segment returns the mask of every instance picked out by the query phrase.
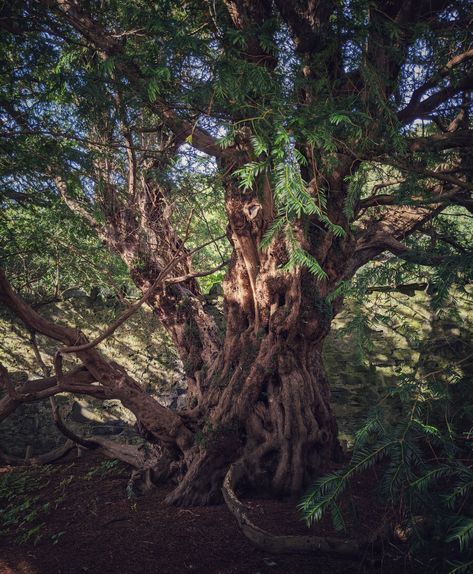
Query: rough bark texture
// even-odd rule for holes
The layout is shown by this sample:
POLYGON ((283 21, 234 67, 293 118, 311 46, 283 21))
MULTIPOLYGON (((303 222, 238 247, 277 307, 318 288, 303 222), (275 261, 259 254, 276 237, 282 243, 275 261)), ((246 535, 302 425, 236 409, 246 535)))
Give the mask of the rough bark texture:
POLYGON ((265 253, 257 247, 265 227, 264 213, 269 208, 252 197, 243 197, 230 186, 227 197, 230 239, 234 247, 234 256, 224 284, 226 331, 222 352, 201 378, 203 395, 194 412, 205 424, 200 423, 202 440, 199 454, 193 463, 193 472, 185 477, 170 499, 193 504, 204 492, 209 501, 219 498, 221 482, 226 464, 240 456, 248 468, 253 483, 279 494, 295 494, 338 453, 336 422, 330 406, 330 392, 321 361, 322 342, 328 333, 334 308, 324 308, 317 296, 320 287, 309 272, 298 269, 284 273, 279 268, 287 258, 285 240, 277 237, 265 253), (209 474, 208 457, 219 459, 209 474))
MULTIPOLYGON (((179 414, 164 408, 117 364, 108 362, 94 346, 76 352, 88 375, 80 374, 84 384, 77 385, 56 361, 56 380, 37 381, 33 393, 14 388, 4 402, 8 413, 23 401, 50 396, 60 391, 83 392, 99 398, 117 398, 137 416, 139 432, 154 445, 143 457, 141 468, 136 469, 134 483, 141 477, 149 487, 150 474, 155 481, 172 478, 177 486, 168 497, 169 503, 187 505, 220 502, 222 482, 230 464, 238 460, 246 467, 250 485, 281 495, 295 495, 339 455, 336 420, 330 405, 330 392, 322 362, 322 347, 342 298, 326 299, 341 280, 351 277, 367 252, 370 257, 386 248, 381 237, 392 237, 395 229, 403 238, 418 220, 429 216, 430 212, 409 213, 404 227, 397 216, 389 235, 383 227, 368 231, 357 244, 341 208, 346 194, 344 180, 351 167, 349 159, 340 153, 337 166, 325 180, 331 190, 329 218, 347 231, 343 239, 315 224, 307 231, 295 225, 295 232, 302 247, 322 264, 327 278, 319 280, 304 268, 281 270, 288 258, 288 244, 284 236, 276 236, 265 251, 258 246, 273 217, 273 193, 267 178, 253 189, 243 192, 231 178, 226 181, 227 236, 234 249, 224 285, 225 334, 220 333, 213 318, 207 314, 183 244, 171 225, 165 190, 143 179, 128 205, 119 204, 113 189, 108 189, 107 225, 99 231, 103 240, 123 258, 136 285, 146 294, 169 263, 184 254, 172 275, 185 278, 177 284, 158 284, 147 301, 170 334, 183 360, 189 383, 189 409, 179 414)), ((71 346, 88 343, 82 332, 46 321, 17 296, 4 276, 0 282, 0 296, 29 328, 71 346)), ((315 191, 320 182, 315 177, 310 184, 315 191)), ((68 202, 67 191, 61 191, 68 202)))

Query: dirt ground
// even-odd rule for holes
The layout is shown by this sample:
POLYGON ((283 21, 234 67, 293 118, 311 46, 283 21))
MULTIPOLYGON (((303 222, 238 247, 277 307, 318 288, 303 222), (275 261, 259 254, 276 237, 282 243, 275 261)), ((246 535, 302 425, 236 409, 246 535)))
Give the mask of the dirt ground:
MULTIPOLYGON (((317 555, 273 555, 257 549, 241 534, 234 519, 224 505, 183 509, 167 506, 162 502, 169 489, 160 487, 138 499, 128 499, 125 491, 129 473, 127 469, 90 454, 82 459, 72 458, 42 470, 0 469, 0 473, 12 473, 8 479, 16 478, 17 492, 15 497, 5 498, 5 488, 0 493, 0 511, 16 523, 6 532, 0 532, 0 574, 183 574, 188 572, 207 574, 346 574, 353 572, 365 572, 390 574, 423 571, 407 561, 405 553, 389 543, 376 558, 370 551, 360 560, 346 559, 317 555)), ((280 534, 309 533, 297 511, 295 502, 281 502, 253 498, 248 501, 253 519, 259 526, 280 534)), ((362 503, 371 488, 369 481, 361 481, 350 495, 351 503, 358 507, 358 518, 344 536, 364 535, 380 526, 385 518, 372 502, 362 503)), ((330 527, 328 521, 317 527, 316 533, 329 533, 330 527)))

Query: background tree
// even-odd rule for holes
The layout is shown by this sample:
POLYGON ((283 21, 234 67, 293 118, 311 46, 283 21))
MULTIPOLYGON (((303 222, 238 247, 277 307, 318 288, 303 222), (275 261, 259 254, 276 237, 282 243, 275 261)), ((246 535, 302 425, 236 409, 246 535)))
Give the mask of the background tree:
POLYGON ((240 457, 251 483, 268 484, 275 493, 294 493, 338 455, 337 429, 321 357, 322 345, 355 272, 371 261, 385 261, 387 253, 421 266, 449 266, 452 281, 463 274, 471 258, 470 248, 436 227, 436 219, 453 205, 472 213, 470 90, 473 86, 471 33, 467 32, 472 10, 468 2, 259 2, 84 2, 14 2, 2 8, 3 82, 0 93, 3 156, 2 175, 4 204, 63 200, 125 264, 133 281, 169 332, 185 366, 189 389, 189 410, 180 414, 160 406, 118 365, 109 363, 79 331, 47 321, 20 298, 2 273, 0 298, 32 329, 61 342, 55 377, 20 389, 8 383, 9 395, 3 402, 3 414, 11 411, 17 403, 64 391, 85 393, 100 398, 118 398, 135 413, 142 433, 154 444, 156 478, 174 476, 177 485, 167 500, 180 503, 206 503, 219 498, 222 479, 230 463, 240 457), (224 266, 224 324, 206 310, 198 278, 224 266), (205 225, 212 245, 210 268, 194 271, 192 256, 202 252, 196 225, 205 225), (224 239, 206 219, 205 201, 225 208, 224 239), (61 354, 75 353, 84 366, 78 372, 62 374, 61 354))

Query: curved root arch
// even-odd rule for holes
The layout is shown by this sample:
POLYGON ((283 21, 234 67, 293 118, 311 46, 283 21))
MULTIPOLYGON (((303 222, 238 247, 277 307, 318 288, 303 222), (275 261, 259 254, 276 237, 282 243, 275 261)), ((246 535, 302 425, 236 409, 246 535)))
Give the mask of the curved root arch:
POLYGON ((241 531, 252 543, 263 550, 275 553, 312 552, 330 553, 348 556, 359 556, 369 543, 360 542, 355 540, 345 540, 332 537, 281 535, 275 535, 256 526, 248 516, 246 507, 238 498, 235 493, 236 486, 247 475, 243 465, 240 461, 230 467, 225 478, 222 489, 224 499, 228 508, 237 521, 241 531))
POLYGON ((67 440, 64 444, 45 453, 40 455, 24 458, 11 455, 0 450, 0 460, 6 464, 13 466, 36 465, 44 465, 56 461, 64 456, 75 447, 75 443, 71 440, 67 440))

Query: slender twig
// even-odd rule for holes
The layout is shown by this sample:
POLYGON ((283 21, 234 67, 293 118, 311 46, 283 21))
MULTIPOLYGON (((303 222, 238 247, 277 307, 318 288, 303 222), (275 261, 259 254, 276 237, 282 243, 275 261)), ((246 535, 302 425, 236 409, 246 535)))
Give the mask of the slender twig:
POLYGON ((230 263, 230 260, 224 260, 222 263, 212 268, 205 271, 192 273, 185 275, 165 280, 165 284, 175 284, 183 282, 193 278, 202 277, 210 275, 221 269, 230 263))

